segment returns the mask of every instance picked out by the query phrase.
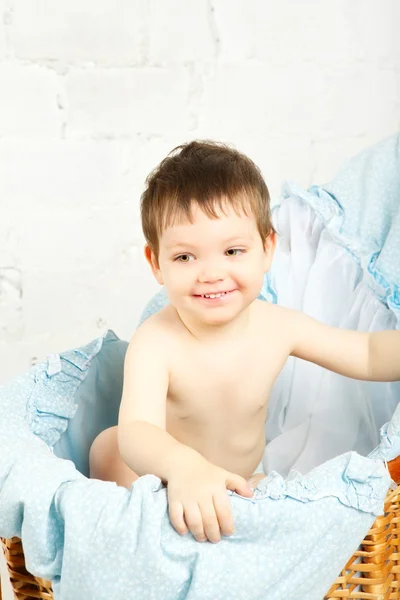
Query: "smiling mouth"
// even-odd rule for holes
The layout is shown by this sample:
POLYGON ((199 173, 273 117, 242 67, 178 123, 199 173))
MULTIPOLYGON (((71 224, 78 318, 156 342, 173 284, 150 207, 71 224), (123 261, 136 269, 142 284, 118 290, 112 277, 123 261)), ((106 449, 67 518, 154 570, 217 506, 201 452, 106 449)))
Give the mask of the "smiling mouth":
POLYGON ((229 294, 235 290, 229 290, 231 291, 224 292, 205 294, 201 295, 199 294, 195 295, 195 297, 213 299, 223 297, 229 294))

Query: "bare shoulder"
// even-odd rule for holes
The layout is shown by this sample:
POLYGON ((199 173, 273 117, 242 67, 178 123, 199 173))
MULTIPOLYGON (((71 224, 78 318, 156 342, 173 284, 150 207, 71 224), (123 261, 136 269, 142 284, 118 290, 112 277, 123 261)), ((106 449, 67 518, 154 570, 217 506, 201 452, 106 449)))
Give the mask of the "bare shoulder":
POLYGON ((296 310, 264 301, 260 299, 256 308, 257 310, 255 323, 259 326, 259 330, 262 335, 266 334, 273 335, 275 339, 280 339, 284 345, 290 348, 293 342, 293 338, 294 332, 297 326, 298 319, 301 318, 302 313, 296 310))
POLYGON ((257 300, 256 303, 257 317, 260 322, 270 326, 274 324, 278 327, 286 328, 288 322, 292 322, 298 312, 298 311, 262 300, 257 300))
POLYGON ((178 332, 178 328, 173 308, 169 304, 145 320, 134 333, 128 347, 149 347, 156 353, 160 353, 168 350, 176 341, 178 332))

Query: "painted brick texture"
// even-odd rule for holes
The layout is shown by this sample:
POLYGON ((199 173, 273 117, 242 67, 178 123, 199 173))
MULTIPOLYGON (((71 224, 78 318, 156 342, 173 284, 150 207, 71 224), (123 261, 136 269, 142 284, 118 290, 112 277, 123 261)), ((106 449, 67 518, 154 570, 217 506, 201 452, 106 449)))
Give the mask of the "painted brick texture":
POLYGON ((400 128, 400 3, 396 0, 283 1, 261 0, 185 0, 72 0, 55 3, 51 0, 0 0, 0 384, 51 352, 83 344, 110 327, 123 339, 130 339, 144 304, 158 288, 142 255, 143 240, 139 220, 139 201, 146 176, 175 145, 194 138, 212 138, 229 142, 250 155, 262 170, 275 202, 285 178, 306 186, 327 181, 346 158, 400 128))

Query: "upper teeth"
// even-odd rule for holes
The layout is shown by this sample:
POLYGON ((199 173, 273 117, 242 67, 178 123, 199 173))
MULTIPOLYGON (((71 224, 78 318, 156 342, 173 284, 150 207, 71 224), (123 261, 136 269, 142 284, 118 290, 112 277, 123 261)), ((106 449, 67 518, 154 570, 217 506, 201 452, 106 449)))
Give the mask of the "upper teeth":
POLYGON ((223 293, 213 294, 204 294, 203 297, 210 298, 215 298, 220 297, 226 294, 226 292, 221 292, 223 293))

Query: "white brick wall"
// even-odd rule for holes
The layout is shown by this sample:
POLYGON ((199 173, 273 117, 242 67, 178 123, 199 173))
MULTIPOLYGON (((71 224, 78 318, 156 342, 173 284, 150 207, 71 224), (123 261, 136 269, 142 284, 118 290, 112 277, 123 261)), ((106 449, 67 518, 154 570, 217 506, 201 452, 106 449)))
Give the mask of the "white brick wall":
POLYGON ((190 139, 207 137, 229 141, 251 156, 262 169, 275 200, 286 177, 306 186, 330 179, 343 159, 400 128, 400 2, 396 0, 280 0, 207 0, 78 0, 0 0, 0 384, 51 352, 87 342, 109 326, 122 338, 130 339, 145 302, 158 288, 142 256, 143 241, 139 220, 139 199, 147 173, 176 145, 190 139))
POLYGON ((71 68, 65 79, 66 96, 68 105, 67 134, 73 137, 98 138, 135 138, 138 134, 143 135, 169 136, 179 132, 181 136, 191 129, 189 99, 190 71, 182 65, 156 68, 145 66, 133 69, 71 68))

